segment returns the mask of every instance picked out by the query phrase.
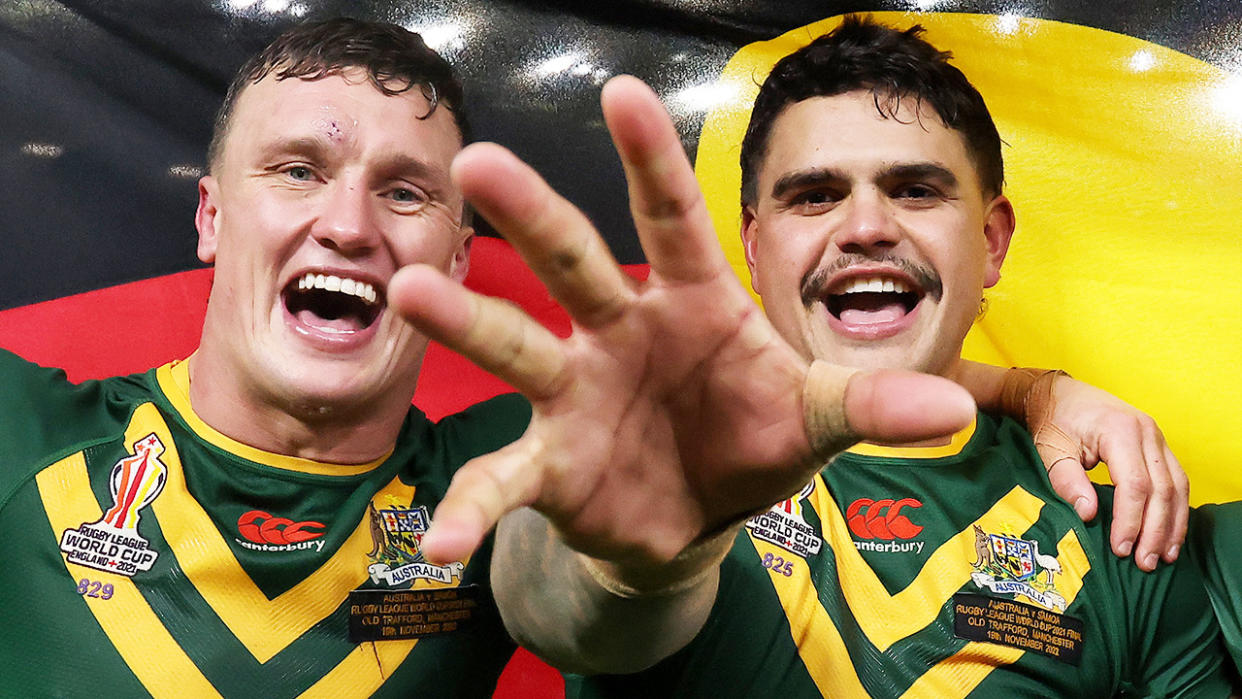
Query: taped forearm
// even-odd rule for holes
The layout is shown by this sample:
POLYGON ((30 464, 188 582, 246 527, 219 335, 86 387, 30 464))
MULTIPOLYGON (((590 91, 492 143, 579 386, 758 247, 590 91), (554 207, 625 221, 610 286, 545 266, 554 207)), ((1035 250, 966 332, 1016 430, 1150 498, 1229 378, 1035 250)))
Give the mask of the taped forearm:
POLYGON ((507 630, 517 642, 559 669, 582 674, 627 673, 643 670, 682 648, 698 633, 714 604, 719 577, 719 562, 728 551, 737 528, 693 545, 667 566, 626 568, 588 558, 568 548, 543 516, 527 508, 506 516, 498 526, 491 570, 494 594, 507 630))
MULTIPOLYGON (((979 409, 985 412, 995 414, 1003 412, 1003 395, 1006 378, 1011 370, 1002 367, 974 362, 967 360, 959 360, 948 377, 966 389, 974 399, 979 409)), ((1016 419, 1022 419, 1019 415, 1016 419)))

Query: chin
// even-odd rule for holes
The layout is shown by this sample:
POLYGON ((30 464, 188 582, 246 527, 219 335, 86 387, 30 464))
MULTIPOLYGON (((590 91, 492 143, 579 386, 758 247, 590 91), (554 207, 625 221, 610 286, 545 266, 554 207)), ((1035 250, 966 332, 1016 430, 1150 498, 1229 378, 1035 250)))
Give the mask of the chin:
POLYGON ((357 370, 350 370, 343 366, 331 367, 316 366, 303 360, 299 364, 297 373, 282 373, 274 392, 283 396, 296 410, 318 412, 353 408, 373 401, 376 392, 367 390, 357 370))
POLYGON ((933 363, 930 358, 916 355, 908 346, 892 346, 888 343, 876 342, 863 345, 843 348, 837 347, 814 353, 817 358, 841 365, 863 370, 898 369, 930 373, 936 373, 932 367, 933 363))

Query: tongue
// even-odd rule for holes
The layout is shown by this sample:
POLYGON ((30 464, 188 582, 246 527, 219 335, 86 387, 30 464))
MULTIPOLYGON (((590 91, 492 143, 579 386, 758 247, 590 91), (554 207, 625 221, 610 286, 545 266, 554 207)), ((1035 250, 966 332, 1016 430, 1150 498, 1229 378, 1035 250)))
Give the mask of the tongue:
MULTIPOLYGON (((850 299, 848 304, 841 312, 839 316, 841 321, 848 325, 869 325, 895 321, 906 315, 906 310, 903 304, 886 299, 875 298, 867 299, 860 298, 858 299, 850 299)), ((860 293, 854 296, 865 296, 860 293)))
POLYGON ((326 319, 309 310, 302 310, 297 313, 296 317, 301 323, 321 331, 331 333, 341 333, 356 332, 362 329, 362 325, 357 317, 350 315, 345 315, 335 319, 326 319))

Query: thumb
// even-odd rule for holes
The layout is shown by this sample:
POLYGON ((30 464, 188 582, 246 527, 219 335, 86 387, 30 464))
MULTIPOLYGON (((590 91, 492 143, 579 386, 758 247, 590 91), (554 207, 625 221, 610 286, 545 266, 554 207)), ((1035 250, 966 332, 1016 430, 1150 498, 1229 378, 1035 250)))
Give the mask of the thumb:
POLYGON ((1084 522, 1089 521, 1095 517, 1098 507, 1098 499, 1084 468, 1078 460, 1070 456, 1047 452, 1043 446, 1037 445, 1038 450, 1045 463, 1053 463, 1048 469, 1049 479, 1054 490, 1065 500, 1072 505, 1075 511, 1084 522))
POLYGON ((942 377, 903 370, 858 371, 816 360, 808 372, 803 400, 805 422, 809 440, 818 456, 826 458, 862 440, 894 444, 907 443, 947 436, 968 426, 975 417, 975 404, 968 392, 957 384, 942 377))

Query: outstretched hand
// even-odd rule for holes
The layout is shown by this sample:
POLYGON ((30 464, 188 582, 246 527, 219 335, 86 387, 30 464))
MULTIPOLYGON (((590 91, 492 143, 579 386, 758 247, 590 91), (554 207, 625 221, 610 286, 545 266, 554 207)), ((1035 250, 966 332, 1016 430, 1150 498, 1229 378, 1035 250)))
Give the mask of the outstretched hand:
POLYGON ((627 175, 632 216, 652 272, 642 284, 625 276, 586 217, 507 150, 492 144, 472 144, 455 159, 452 176, 470 202, 507 238, 573 319, 573 335, 561 340, 511 304, 472 293, 428 266, 410 266, 398 272, 389 285, 389 304, 425 334, 464 355, 520 390, 533 404, 533 419, 522 438, 500 451, 474 459, 459 470, 421 543, 429 560, 455 560, 470 554, 505 513, 529 505, 545 515, 571 547, 597 559, 656 563, 669 560, 696 539, 785 498, 802 487, 823 464, 824 444, 837 451, 859 440, 906 442, 949 434, 971 421, 975 406, 965 391, 945 379, 901 371, 859 372, 833 394, 808 397, 843 411, 848 427, 833 435, 815 435, 816 455, 804 421, 804 385, 809 363, 781 338, 739 284, 718 245, 703 199, 674 127, 653 92, 634 77, 610 80, 602 96, 604 115, 627 175))

